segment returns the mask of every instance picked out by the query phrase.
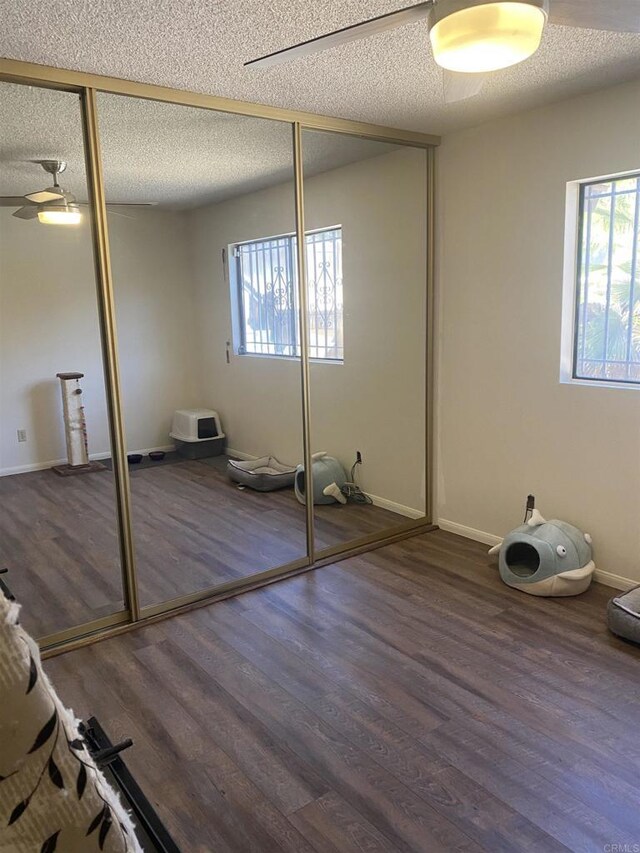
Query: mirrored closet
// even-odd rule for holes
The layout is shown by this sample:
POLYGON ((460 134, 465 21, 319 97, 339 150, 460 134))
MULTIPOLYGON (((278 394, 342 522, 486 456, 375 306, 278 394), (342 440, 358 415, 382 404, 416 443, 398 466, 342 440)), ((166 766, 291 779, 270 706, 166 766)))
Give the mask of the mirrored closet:
POLYGON ((278 111, 177 92, 174 103, 165 90, 105 80, 104 90, 65 82, 67 92, 13 81, 0 83, 0 403, 0 566, 9 568, 0 578, 22 604, 24 624, 48 646, 235 592, 426 526, 429 470, 427 433, 430 236, 429 140, 390 130, 327 120, 304 121, 278 111))
POLYGON ((129 462, 134 543, 142 607, 220 586, 306 558, 305 512, 290 488, 264 492, 230 480, 229 458, 239 462, 272 458, 293 471, 303 456, 300 353, 297 338, 299 304, 292 235, 295 230, 292 131, 287 123, 100 93, 98 107, 116 312, 124 418, 129 462))
POLYGON ((311 414, 310 431, 313 454, 315 539, 317 553, 332 552, 352 543, 386 534, 409 521, 425 517, 426 473, 426 302, 427 234, 426 151, 340 134, 303 130, 302 137, 304 180, 305 255, 308 297, 311 414), (336 503, 334 481, 341 489, 336 503))
POLYGON ((108 467, 111 451, 89 210, 80 97, 74 93, 2 82, 0 86, 0 375, 0 568, 8 569, 0 578, 23 605, 21 618, 29 632, 42 637, 106 618, 124 608, 113 473, 108 467), (75 466, 69 466, 68 437, 72 444, 75 466))

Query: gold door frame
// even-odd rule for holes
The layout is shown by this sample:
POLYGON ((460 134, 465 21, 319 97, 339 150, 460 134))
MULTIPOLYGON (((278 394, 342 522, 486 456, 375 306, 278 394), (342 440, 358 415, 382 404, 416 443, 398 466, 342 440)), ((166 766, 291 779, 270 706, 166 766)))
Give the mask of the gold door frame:
MULTIPOLYGON (((274 107, 7 59, 0 59, 0 80, 74 92, 80 95, 100 326, 116 494, 118 529, 125 609, 104 617, 39 638, 45 657, 97 641, 147 623, 303 572, 419 533, 435 529, 433 522, 433 377, 435 206, 435 147, 441 142, 438 136, 274 107), (120 95, 289 123, 292 129, 298 281, 305 282, 304 221, 304 189, 302 132, 308 130, 345 134, 393 144, 425 149, 427 158, 426 313, 426 354, 425 517, 400 523, 380 533, 371 534, 316 552, 314 536, 313 489, 306 488, 307 555, 285 565, 154 605, 140 607, 131 516, 130 489, 118 362, 118 348, 96 98, 98 92, 120 95)), ((300 287, 302 429, 304 468, 311 474, 310 411, 307 298, 305 287, 300 287)))

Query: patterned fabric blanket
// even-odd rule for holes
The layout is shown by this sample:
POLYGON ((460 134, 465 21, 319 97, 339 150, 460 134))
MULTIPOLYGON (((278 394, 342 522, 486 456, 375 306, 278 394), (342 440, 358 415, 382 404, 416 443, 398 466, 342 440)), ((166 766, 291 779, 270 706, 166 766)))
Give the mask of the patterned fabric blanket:
POLYGON ((89 755, 78 729, 78 720, 64 707, 43 670, 37 645, 19 625, 19 606, 0 594, 0 853, 99 853, 142 853, 129 815, 89 755))

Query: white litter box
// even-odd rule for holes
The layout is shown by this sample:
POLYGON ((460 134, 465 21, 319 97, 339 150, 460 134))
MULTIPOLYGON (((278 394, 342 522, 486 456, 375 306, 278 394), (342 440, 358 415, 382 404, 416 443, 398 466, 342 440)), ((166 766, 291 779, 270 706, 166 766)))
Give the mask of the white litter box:
POLYGON ((222 429, 218 413, 214 410, 200 409, 183 409, 175 411, 170 435, 174 442, 178 453, 186 458, 195 459, 221 455, 225 447, 226 437, 222 429))

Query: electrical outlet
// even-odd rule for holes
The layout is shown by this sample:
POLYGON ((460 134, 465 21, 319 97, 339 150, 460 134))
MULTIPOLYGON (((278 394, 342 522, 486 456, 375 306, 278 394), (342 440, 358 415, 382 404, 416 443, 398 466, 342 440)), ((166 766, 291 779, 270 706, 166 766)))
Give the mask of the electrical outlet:
POLYGON ((17 439, 19 443, 22 442, 26 442, 27 440, 27 434, 26 430, 22 429, 18 429, 17 432, 17 439))

